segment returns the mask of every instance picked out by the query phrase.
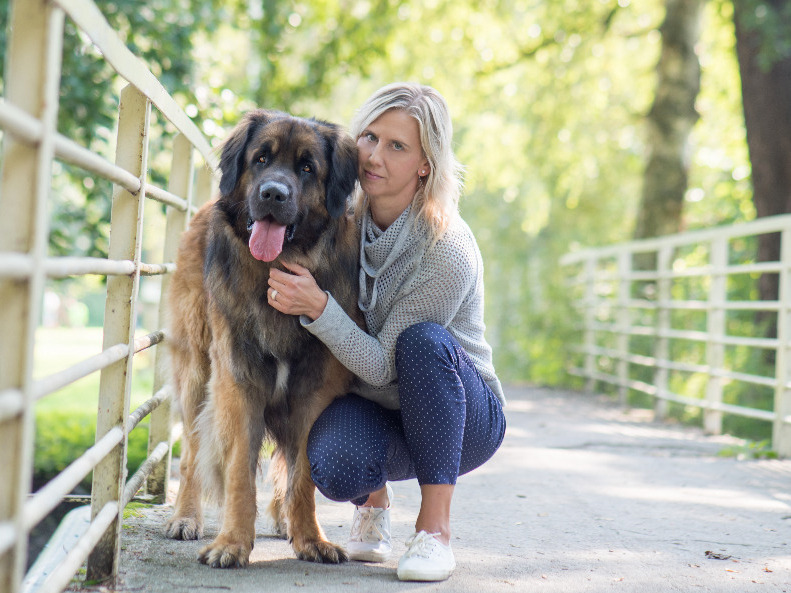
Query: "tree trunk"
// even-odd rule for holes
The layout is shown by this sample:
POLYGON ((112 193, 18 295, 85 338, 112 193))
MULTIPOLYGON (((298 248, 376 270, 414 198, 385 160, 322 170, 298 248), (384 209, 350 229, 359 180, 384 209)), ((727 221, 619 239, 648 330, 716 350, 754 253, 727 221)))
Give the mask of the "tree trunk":
MULTIPOLYGON (((780 45, 772 33, 779 31, 788 38, 791 34, 791 13, 788 0, 771 0, 759 3, 754 0, 734 0, 734 9, 737 53, 741 77, 743 103, 747 140, 752 170, 753 200, 758 217, 777 215, 791 212, 791 55, 771 55, 771 51, 780 45)), ((762 235, 759 240, 758 261, 778 261, 780 253, 780 238, 778 234, 762 235)), ((776 300, 778 296, 778 274, 763 274, 759 284, 760 300, 776 300)))
POLYGON ((650 153, 644 175, 642 199, 634 234, 635 238, 645 238, 674 233, 680 231, 683 203, 688 181, 688 137, 698 118, 695 103, 700 87, 700 64, 694 49, 699 39, 704 0, 666 0, 666 18, 660 29, 662 37, 662 49, 657 68, 658 79, 654 102, 648 117, 648 144, 650 153))

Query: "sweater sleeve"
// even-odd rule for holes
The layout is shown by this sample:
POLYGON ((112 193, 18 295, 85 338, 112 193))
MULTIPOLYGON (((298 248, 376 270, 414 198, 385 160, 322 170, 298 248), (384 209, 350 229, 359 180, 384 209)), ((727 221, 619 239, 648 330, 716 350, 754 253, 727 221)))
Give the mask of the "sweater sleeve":
POLYGON ((331 296, 321 316, 312 322, 306 317, 301 318, 303 326, 326 344, 337 358, 356 375, 365 382, 375 387, 383 387, 396 380, 395 357, 395 348, 398 337, 405 329, 419 322, 430 321, 447 327, 457 313, 468 294, 474 287, 477 270, 477 262, 472 254, 455 251, 450 257, 446 246, 442 246, 440 241, 420 264, 419 271, 411 283, 403 289, 393 304, 379 332, 373 336, 360 329, 331 296))

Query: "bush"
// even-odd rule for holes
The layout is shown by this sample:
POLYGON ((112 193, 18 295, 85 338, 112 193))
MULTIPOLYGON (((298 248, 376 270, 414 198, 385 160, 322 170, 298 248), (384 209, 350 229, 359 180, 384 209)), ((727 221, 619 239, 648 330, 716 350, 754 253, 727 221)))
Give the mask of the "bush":
MULTIPOLYGON (((87 413, 76 413, 72 411, 57 411, 49 410, 45 413, 36 414, 36 426, 34 460, 34 484, 36 488, 50 480, 91 447, 95 443, 96 420, 95 412, 87 413)), ((148 425, 141 423, 130 433, 127 460, 128 476, 132 475, 147 457, 148 425)), ((86 492, 90 492, 91 482, 91 473, 81 481, 79 488, 86 492)))

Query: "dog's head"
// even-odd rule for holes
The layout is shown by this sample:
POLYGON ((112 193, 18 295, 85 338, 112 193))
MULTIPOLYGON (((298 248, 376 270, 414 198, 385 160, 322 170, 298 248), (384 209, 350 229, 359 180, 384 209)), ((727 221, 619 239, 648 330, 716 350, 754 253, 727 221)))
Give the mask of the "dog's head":
POLYGON ((252 256, 263 261, 273 261, 287 247, 311 246, 334 218, 338 218, 346 211, 347 201, 355 183, 357 170, 357 154, 355 141, 338 126, 327 122, 298 118, 278 111, 256 110, 246 114, 223 145, 221 156, 220 204, 238 235, 248 242, 252 256))

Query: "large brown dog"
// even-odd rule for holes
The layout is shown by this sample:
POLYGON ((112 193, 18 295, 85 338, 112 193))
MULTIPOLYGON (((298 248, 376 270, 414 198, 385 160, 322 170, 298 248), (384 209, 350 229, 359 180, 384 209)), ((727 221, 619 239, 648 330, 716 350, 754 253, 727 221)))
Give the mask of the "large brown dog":
POLYGON ((270 266, 278 266, 280 257, 308 268, 322 288, 329 290, 346 311, 357 318, 358 230, 347 211, 347 200, 356 180, 356 143, 336 125, 298 118, 279 112, 259 110, 247 114, 222 147, 220 198, 200 209, 182 238, 170 291, 172 364, 184 425, 180 488, 166 534, 177 539, 199 539, 202 535, 201 491, 213 486, 224 506, 223 526, 214 541, 199 552, 199 560, 214 567, 246 566, 255 540, 256 495, 255 478, 263 438, 272 440, 277 448, 269 468, 275 491, 270 509, 280 534, 289 537, 299 559, 335 563, 347 560, 346 552, 326 539, 315 515, 314 489, 306 453, 307 434, 315 420, 332 399, 346 392, 351 376, 322 343, 300 326, 299 317, 281 314, 266 302, 270 266))

